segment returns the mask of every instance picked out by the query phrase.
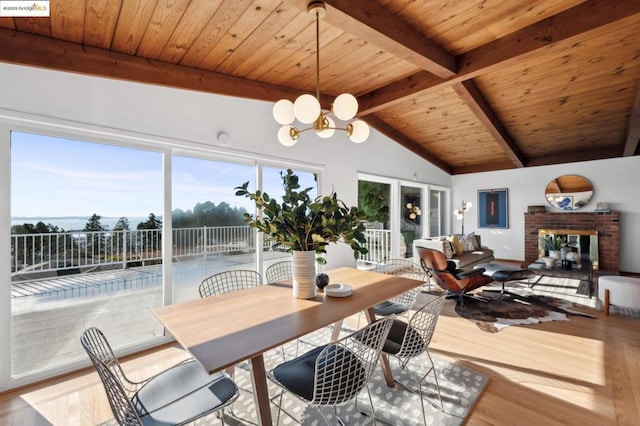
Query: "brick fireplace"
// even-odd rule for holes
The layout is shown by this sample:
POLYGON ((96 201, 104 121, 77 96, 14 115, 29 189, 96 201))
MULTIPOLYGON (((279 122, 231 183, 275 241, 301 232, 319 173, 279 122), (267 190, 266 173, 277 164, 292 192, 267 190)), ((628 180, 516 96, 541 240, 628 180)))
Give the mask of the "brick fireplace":
POLYGON ((554 213, 542 212, 540 213, 525 213, 525 261, 532 260, 538 258, 538 229, 547 229, 586 230, 598 230, 599 260, 600 270, 617 272, 619 268, 619 212, 560 213, 554 213))

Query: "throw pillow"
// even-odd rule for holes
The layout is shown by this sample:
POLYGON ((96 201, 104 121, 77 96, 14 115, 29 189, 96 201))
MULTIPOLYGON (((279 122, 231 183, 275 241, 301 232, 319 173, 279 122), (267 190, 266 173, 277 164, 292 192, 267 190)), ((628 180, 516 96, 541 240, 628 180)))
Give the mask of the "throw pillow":
POLYGON ((458 239, 459 240, 462 247, 463 252, 471 252, 475 250, 474 247, 475 236, 469 236, 469 234, 463 234, 461 235, 457 235, 458 239))
POLYGON ((474 247, 471 251, 477 251, 481 249, 481 247, 479 241, 479 237, 472 232, 472 233, 467 234, 467 237, 470 242, 470 246, 474 247))
POLYGON ((455 253, 455 248, 452 242, 447 240, 445 240, 444 242, 443 240, 443 245, 444 253, 446 258, 449 259, 453 258, 453 257, 455 253))
POLYGON ((455 249, 455 252, 457 256, 461 256, 464 252, 463 247, 457 235, 452 235, 447 238, 453 245, 455 249))

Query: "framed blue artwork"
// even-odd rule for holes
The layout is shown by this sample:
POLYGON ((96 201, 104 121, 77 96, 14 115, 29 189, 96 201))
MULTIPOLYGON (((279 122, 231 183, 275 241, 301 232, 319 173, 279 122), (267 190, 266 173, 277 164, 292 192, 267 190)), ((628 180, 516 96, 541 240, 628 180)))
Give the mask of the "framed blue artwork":
POLYGON ((487 190, 478 190, 478 228, 508 228, 508 189, 491 189, 487 190))

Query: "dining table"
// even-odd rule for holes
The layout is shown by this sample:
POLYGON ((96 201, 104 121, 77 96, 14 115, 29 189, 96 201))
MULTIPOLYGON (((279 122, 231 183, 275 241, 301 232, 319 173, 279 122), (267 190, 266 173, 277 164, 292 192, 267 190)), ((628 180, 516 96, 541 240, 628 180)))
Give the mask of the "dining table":
MULTIPOLYGON (((301 299, 293 297, 291 283, 272 283, 251 288, 155 308, 151 310, 172 337, 199 362, 206 371, 213 373, 230 367, 249 359, 254 400, 260 425, 272 424, 265 366, 263 354, 288 342, 332 324, 341 324, 342 320, 364 311, 369 321, 375 320, 372 307, 377 304, 423 284, 422 281, 365 270, 344 267, 326 271, 332 284, 343 284, 352 287, 352 294, 347 297, 332 297, 320 292, 312 299, 301 299)), ((387 385, 393 388, 394 384, 387 358, 381 356, 380 362, 387 385)))

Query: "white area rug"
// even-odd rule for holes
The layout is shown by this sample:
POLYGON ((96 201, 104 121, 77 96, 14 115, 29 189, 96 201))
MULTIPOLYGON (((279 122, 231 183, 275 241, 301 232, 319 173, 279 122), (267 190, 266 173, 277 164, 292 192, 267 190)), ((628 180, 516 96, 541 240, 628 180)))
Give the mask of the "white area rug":
MULTIPOLYGON (((423 385, 423 392, 428 425, 460 425, 468 415, 489 381, 487 376, 438 358, 433 356, 445 410, 439 410, 439 401, 431 372, 423 385)), ((379 366, 370 385, 377 423, 398 426, 424 424, 419 396, 406 390, 401 385, 390 389, 385 383, 379 366)), ((246 425, 257 424, 257 417, 255 412, 248 366, 246 362, 235 369, 235 379, 242 390, 241 396, 233 405, 233 415, 225 414, 225 423, 231 425, 246 425)), ((281 413, 279 425, 295 425, 301 420, 304 425, 325 425, 315 408, 310 408, 286 391, 283 398, 283 406, 288 414, 281 413)), ((372 421, 362 412, 371 413, 366 390, 359 396, 357 410, 354 404, 338 408, 339 417, 347 425, 359 425, 372 421)), ((312 344, 322 344, 329 341, 330 331, 325 329, 303 338, 309 345, 301 344, 300 354, 312 348, 312 344)), ((391 359, 391 363, 394 379, 413 388, 408 372, 400 369, 396 360, 391 359)), ((265 358, 266 368, 272 368, 283 361, 279 352, 271 351, 265 358)), ((429 364, 428 356, 424 355, 415 359, 413 367, 417 368, 424 374, 429 364)), ((269 391, 273 401, 277 404, 280 388, 269 382, 269 391)), ((278 408, 272 404, 272 417, 275 425, 278 408)), ((333 416, 333 408, 324 411, 328 416, 333 416)), ((289 344, 286 351, 295 351, 294 345, 289 344)), ((332 418, 332 424, 338 424, 337 420, 332 418)))

